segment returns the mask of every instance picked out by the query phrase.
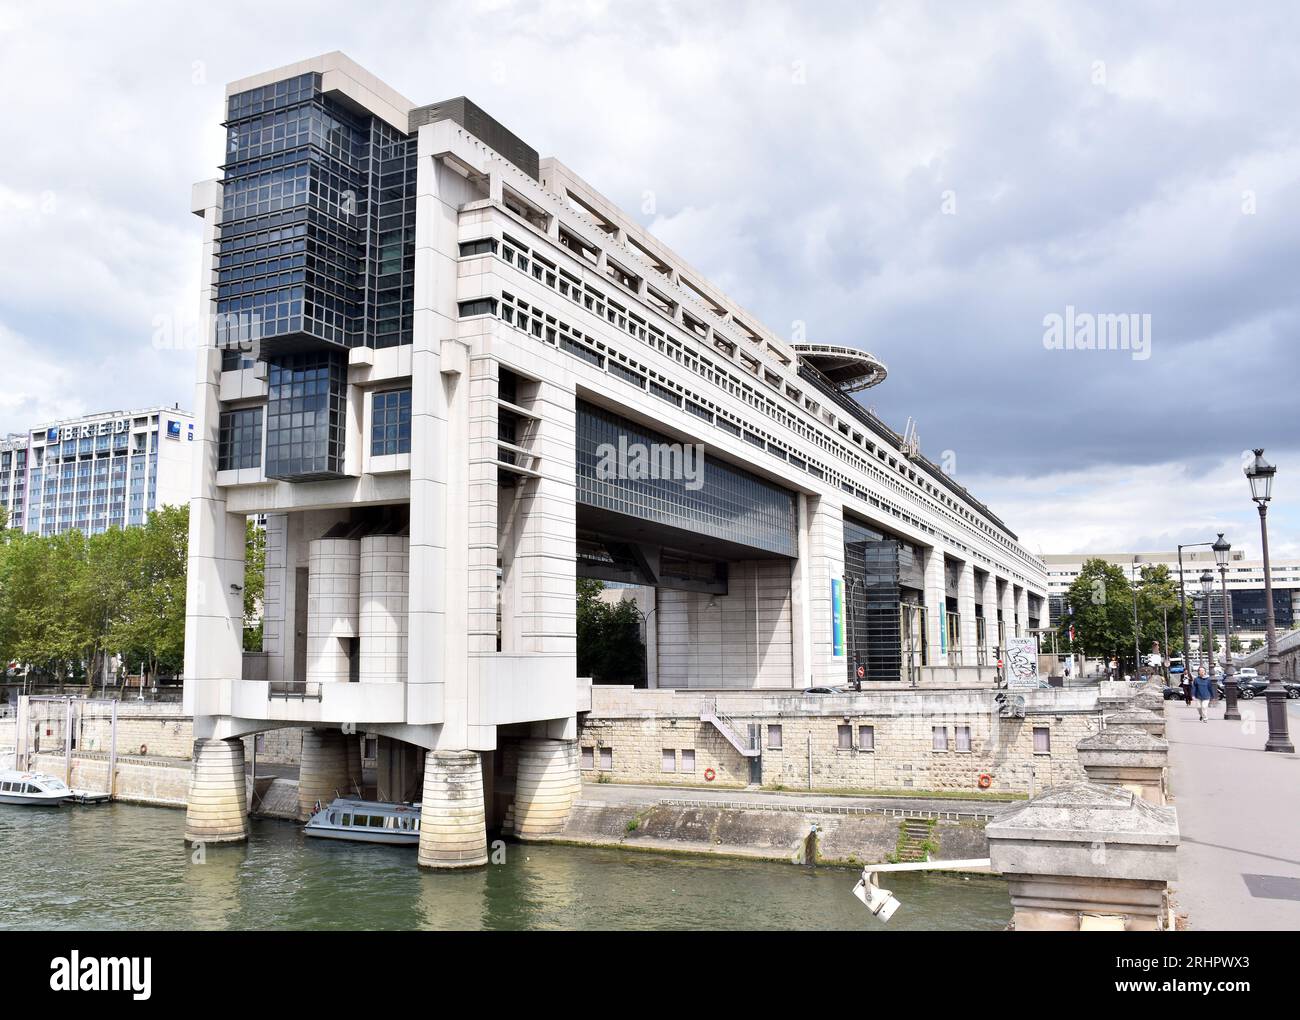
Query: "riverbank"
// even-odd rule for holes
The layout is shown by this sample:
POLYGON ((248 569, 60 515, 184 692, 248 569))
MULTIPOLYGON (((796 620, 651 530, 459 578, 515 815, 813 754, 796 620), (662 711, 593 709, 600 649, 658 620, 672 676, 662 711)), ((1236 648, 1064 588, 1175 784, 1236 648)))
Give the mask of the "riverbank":
POLYGON ((673 789, 619 784, 586 784, 562 831, 537 842, 793 863, 858 867, 865 863, 904 860, 979 858, 989 853, 983 827, 1008 804, 980 801, 800 794, 754 790, 673 789))

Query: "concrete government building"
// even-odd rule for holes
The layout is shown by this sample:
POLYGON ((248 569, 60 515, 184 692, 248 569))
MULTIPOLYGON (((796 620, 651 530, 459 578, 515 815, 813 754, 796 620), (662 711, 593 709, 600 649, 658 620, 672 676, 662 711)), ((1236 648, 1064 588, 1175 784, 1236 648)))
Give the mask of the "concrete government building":
POLYGON ((851 396, 885 379, 885 366, 861 349, 782 340, 559 162, 537 152, 465 98, 417 106, 337 52, 235 82, 227 87, 228 148, 221 178, 194 186, 192 210, 204 220, 204 314, 213 323, 198 363, 185 681, 197 739, 186 834, 193 841, 239 840, 247 836, 242 736, 280 727, 304 727, 300 809, 351 788, 360 771, 355 733, 377 737, 378 798, 423 801, 419 863, 436 868, 484 864, 487 830, 507 810, 518 834, 548 834, 562 825, 580 785, 578 714, 590 708, 591 686, 576 676, 575 579, 581 576, 654 587, 655 685, 676 690, 799 690, 861 677, 870 690, 990 686, 998 647, 1046 622, 1044 566, 995 515, 851 396), (264 513, 268 530, 263 653, 241 653, 244 520, 264 513), (650 451, 651 466, 688 465, 696 443, 704 450, 696 471, 638 471, 635 450, 650 451), (610 450, 634 454, 608 471, 610 450))

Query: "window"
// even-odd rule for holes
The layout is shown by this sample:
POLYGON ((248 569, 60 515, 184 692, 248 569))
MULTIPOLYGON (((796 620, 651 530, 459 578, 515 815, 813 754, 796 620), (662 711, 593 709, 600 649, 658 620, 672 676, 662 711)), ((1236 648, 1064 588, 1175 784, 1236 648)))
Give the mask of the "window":
POLYGON ((775 724, 769 724, 767 728, 767 745, 769 750, 778 750, 782 749, 782 726, 775 724))
POLYGON ((218 470, 227 470, 259 467, 261 462, 263 410, 259 407, 241 410, 222 412, 220 416, 218 470))
POLYGON ((695 773, 695 751, 692 749, 683 749, 681 752, 681 773, 695 773))
POLYGON ((612 770, 613 765, 612 752, 611 748, 602 747, 600 750, 600 770, 612 770))
POLYGON ((934 751, 947 751, 948 747, 947 728, 942 726, 933 727, 932 747, 934 751))
POLYGON ((594 768, 594 747, 581 747, 581 770, 590 770, 594 768))
POLYGON ((672 749, 662 749, 661 756, 661 771, 665 773, 672 773, 676 772, 676 752, 672 749))
POLYGON ((859 750, 864 751, 874 751, 874 726, 870 725, 861 725, 858 732, 859 740, 859 750))
POLYGON ((842 750, 852 749, 852 725, 838 725, 838 748, 842 750))
POLYGON ((1033 730, 1034 746, 1034 754, 1050 754, 1051 749, 1050 734, 1050 729, 1047 727, 1035 727, 1033 730))
POLYGON ((961 752, 971 752, 971 731, 969 726, 955 726, 956 751, 961 752))
POLYGON ((482 298, 474 300, 460 302, 458 306, 460 318, 466 318, 478 315, 495 314, 497 303, 495 298, 482 298))
POLYGON ((497 249, 497 243, 495 238, 485 238, 478 240, 460 243, 459 248, 461 257, 483 254, 495 253, 497 249))
POLYGON ((403 389, 376 393, 372 397, 371 456, 382 456, 411 452, 411 389, 403 389))

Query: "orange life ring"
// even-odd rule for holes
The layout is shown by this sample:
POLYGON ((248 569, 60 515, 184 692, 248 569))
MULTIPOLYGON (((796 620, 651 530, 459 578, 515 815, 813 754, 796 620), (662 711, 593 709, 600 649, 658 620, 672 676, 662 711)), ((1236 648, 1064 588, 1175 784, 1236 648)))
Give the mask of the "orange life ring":
POLYGON ((981 774, 978 779, 978 787, 985 790, 991 786, 991 776, 988 774, 981 774))
POLYGON ((712 768, 707 768, 704 772, 704 777, 706 781, 711 782, 715 779, 716 773, 712 768))

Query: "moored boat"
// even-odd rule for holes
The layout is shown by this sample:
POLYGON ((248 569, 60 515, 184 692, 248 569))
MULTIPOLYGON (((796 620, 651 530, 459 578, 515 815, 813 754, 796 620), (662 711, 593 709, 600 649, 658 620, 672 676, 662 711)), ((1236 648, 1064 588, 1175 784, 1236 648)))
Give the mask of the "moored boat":
POLYGON ((310 836, 340 840, 400 845, 417 845, 419 841, 420 818, 421 808, 419 804, 398 804, 339 798, 322 807, 318 804, 303 830, 310 836))
POLYGON ((31 806, 58 806, 73 796, 73 791, 57 778, 46 774, 8 769, 0 772, 0 804, 31 806))

